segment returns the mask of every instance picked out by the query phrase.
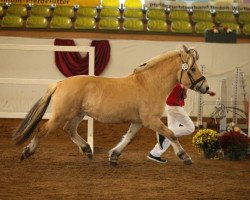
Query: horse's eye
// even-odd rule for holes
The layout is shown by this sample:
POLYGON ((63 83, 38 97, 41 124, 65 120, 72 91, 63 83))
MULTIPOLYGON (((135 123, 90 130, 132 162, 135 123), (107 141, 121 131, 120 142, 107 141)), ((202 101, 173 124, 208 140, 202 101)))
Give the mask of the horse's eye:
POLYGON ((191 71, 194 72, 197 70, 195 68, 191 68, 191 71))

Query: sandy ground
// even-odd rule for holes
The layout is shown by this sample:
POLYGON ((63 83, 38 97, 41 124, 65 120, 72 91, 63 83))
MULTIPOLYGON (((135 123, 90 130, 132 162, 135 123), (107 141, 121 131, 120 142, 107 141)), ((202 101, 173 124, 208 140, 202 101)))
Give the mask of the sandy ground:
MULTIPOLYGON (((11 134, 21 120, 15 119, 0 119, 0 200, 11 199, 11 200, 20 199, 75 199, 163 199, 178 200, 227 199, 245 200, 250 199, 250 157, 242 161, 216 160, 208 160, 203 157, 202 153, 192 146, 191 141, 193 135, 181 138, 180 142, 193 159, 194 164, 190 166, 183 165, 173 153, 172 149, 165 153, 163 157, 168 160, 168 164, 161 164, 150 161, 146 157, 150 149, 154 146, 156 141, 154 133, 147 129, 143 128, 132 143, 128 146, 120 157, 118 167, 111 166, 108 161, 108 151, 120 141, 121 136, 125 133, 128 128, 129 124, 103 124, 95 122, 94 132, 95 151, 93 160, 89 161, 86 156, 79 153, 78 149, 65 133, 61 129, 50 135, 42 141, 36 153, 27 160, 20 162, 20 157, 23 146, 19 147, 15 146, 11 139, 11 134)), ((86 121, 79 126, 79 132, 86 139, 86 121)))

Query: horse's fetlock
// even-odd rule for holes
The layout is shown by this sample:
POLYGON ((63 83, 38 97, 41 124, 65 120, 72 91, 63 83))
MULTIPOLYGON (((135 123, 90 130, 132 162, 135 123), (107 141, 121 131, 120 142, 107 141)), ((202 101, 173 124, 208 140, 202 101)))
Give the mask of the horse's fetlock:
POLYGON ((186 153, 184 150, 180 150, 177 154, 178 157, 182 160, 184 160, 186 153))
POLYGON ((91 149, 89 144, 88 143, 85 147, 81 147, 83 153, 85 153, 87 155, 88 159, 92 160, 93 158, 93 156, 92 149, 91 149))
POLYGON ((110 153, 109 157, 109 161, 112 162, 117 162, 118 160, 118 158, 121 154, 116 151, 114 151, 110 153))
POLYGON ((89 144, 88 144, 84 147, 82 147, 82 151, 85 153, 92 153, 92 151, 89 144))

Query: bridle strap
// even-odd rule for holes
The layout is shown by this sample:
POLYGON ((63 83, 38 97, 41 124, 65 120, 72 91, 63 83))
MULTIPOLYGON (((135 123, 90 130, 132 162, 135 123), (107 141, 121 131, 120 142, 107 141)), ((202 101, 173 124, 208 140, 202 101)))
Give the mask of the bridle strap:
POLYGON ((183 72, 184 70, 182 68, 180 76, 180 80, 179 81, 181 85, 181 83, 183 72))
MULTIPOLYGON (((198 83, 202 82, 198 89, 196 90, 199 90, 202 86, 206 79, 204 76, 201 76, 199 79, 195 80, 194 79, 190 72, 188 71, 187 73, 191 83, 190 89, 194 89, 194 88, 198 83)), ((195 62, 195 59, 193 55, 192 56, 192 63, 191 67, 188 68, 190 69, 194 66, 195 62)), ((183 71, 186 71, 183 69, 181 71, 180 79, 179 81, 181 85, 182 75, 183 77, 183 71)))
POLYGON ((200 89, 203 84, 204 83, 206 78, 203 76, 202 75, 199 79, 195 80, 193 78, 191 74, 189 73, 191 72, 187 72, 187 73, 192 85, 191 84, 190 89, 194 89, 195 86, 202 81, 202 82, 198 89, 200 89))
MULTIPOLYGON (((195 59, 193 55, 192 56, 193 60, 192 58, 192 63, 191 67, 189 67, 187 61, 186 63, 182 60, 182 64, 186 64, 188 67, 187 70, 189 68, 189 69, 193 67, 195 63, 195 59)), ((183 77, 183 71, 187 71, 185 70, 182 68, 182 69, 179 82, 180 82, 181 85, 182 75, 183 77)), ((190 80, 192 84, 192 80, 190 78, 190 80)), ((193 79, 193 78, 192 77, 192 79, 193 79)))

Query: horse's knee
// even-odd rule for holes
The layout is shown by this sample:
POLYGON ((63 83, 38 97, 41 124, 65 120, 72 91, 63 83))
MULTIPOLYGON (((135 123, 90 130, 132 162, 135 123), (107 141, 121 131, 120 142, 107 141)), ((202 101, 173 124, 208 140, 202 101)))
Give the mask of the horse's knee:
POLYGON ((176 136, 175 136, 173 132, 170 132, 169 137, 172 141, 177 141, 178 140, 176 136))
POLYGON ((174 133, 163 123, 157 123, 156 121, 156 123, 148 121, 146 121, 142 124, 146 127, 156 132, 160 132, 161 133, 166 137, 172 141, 174 141, 174 142, 178 140, 174 133))

